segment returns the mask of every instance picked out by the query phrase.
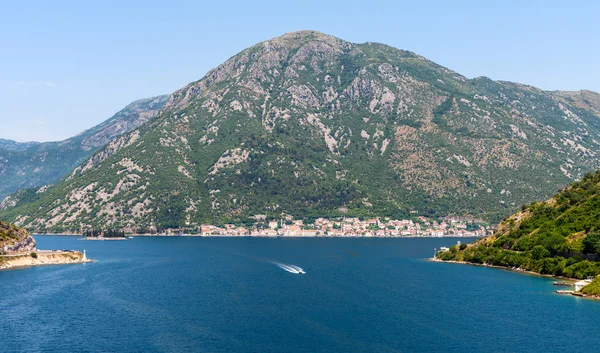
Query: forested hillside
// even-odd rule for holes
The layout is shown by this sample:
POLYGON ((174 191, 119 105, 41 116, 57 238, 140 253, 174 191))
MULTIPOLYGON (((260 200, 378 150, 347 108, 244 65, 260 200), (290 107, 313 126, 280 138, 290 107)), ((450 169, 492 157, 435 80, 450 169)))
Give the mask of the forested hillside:
POLYGON ((583 278, 600 274, 600 209, 600 171, 586 175, 581 181, 572 184, 545 202, 536 202, 523 206, 520 211, 502 221, 494 235, 480 240, 470 245, 454 246, 448 251, 438 253, 438 259, 451 260, 510 267, 515 267, 544 274, 549 274, 577 278, 583 278))

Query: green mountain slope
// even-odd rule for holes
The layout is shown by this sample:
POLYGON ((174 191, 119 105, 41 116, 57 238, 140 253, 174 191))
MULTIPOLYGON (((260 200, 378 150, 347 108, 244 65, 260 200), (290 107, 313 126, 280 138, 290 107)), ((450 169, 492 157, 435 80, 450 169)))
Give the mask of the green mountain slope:
POLYGON ((33 230, 79 230, 86 227, 196 227, 199 223, 245 222, 256 215, 279 216, 283 213, 304 218, 345 215, 406 217, 411 211, 424 215, 471 215, 497 221, 523 203, 553 194, 556 190, 593 169, 600 168, 596 153, 599 142, 600 120, 595 110, 583 104, 576 104, 559 92, 546 92, 529 86, 480 78, 471 80, 413 53, 376 43, 354 44, 318 32, 305 31, 288 34, 250 47, 172 95, 159 117, 152 122, 116 140, 78 167, 72 175, 43 192, 27 191, 13 197, 11 207, 5 207, 0 216, 33 230))
POLYGON ((139 100, 132 103, 103 123, 85 131, 78 135, 63 141, 43 143, 31 142, 21 143, 8 140, 0 140, 0 201, 7 195, 20 189, 46 185, 57 181, 71 171, 78 165, 89 157, 97 150, 119 135, 134 130, 154 117, 166 102, 169 96, 161 96, 152 98, 139 100))
POLYGON ((438 259, 451 260, 510 267, 516 267, 540 273, 579 278, 597 275, 600 271, 600 197, 600 171, 587 175, 580 181, 572 184, 547 201, 534 203, 522 207, 521 211, 503 220, 493 236, 478 241, 462 248, 452 247, 449 251, 438 253, 438 259))

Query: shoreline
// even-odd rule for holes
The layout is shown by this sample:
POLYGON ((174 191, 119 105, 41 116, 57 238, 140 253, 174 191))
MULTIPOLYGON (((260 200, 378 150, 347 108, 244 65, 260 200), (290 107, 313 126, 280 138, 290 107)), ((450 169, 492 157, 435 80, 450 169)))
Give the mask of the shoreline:
MULTIPOLYGON (((124 237, 106 237, 108 238, 102 237, 85 237, 85 238, 81 240, 92 241, 106 241, 104 240, 113 241, 126 240, 126 238, 124 237)), ((63 235, 66 236, 72 236, 70 235, 63 235)))
POLYGON ((35 252, 38 256, 32 257, 30 253, 7 255, 0 256, 0 271, 38 266, 55 265, 62 265, 86 263, 94 262, 93 260, 85 258, 83 254, 79 251, 65 252, 60 252, 49 250, 39 250, 35 252))
MULTIPOLYGON (((558 279, 570 281, 574 283, 580 279, 576 279, 568 277, 551 275, 538 273, 536 272, 523 270, 519 271, 512 270, 512 268, 502 266, 472 263, 464 261, 447 261, 438 259, 436 257, 427 259, 432 262, 457 264, 473 266, 491 268, 503 270, 515 273, 527 275, 552 279, 558 279)), ((570 295, 583 298, 600 301, 600 296, 589 295, 582 293, 572 291, 574 292, 569 293, 570 295)), ((554 292, 558 294, 558 290, 554 292)))
POLYGON ((72 233, 32 233, 33 236, 71 236, 84 237, 82 240, 127 240, 128 237, 178 237, 215 238, 299 238, 380 238, 384 239, 387 238, 394 239, 411 238, 436 239, 451 238, 470 239, 477 238, 484 238, 480 236, 458 236, 454 235, 434 236, 385 236, 347 235, 255 235, 247 234, 243 235, 229 234, 220 235, 222 234, 170 234, 127 234, 126 237, 112 238, 103 238, 85 237, 82 234, 72 233))

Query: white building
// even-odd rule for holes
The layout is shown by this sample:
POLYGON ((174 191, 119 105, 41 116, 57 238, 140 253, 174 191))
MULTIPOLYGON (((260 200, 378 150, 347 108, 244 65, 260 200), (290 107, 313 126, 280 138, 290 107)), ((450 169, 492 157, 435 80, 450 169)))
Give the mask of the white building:
POLYGON ((574 283, 575 289, 576 292, 580 291, 582 288, 591 283, 591 280, 589 279, 585 279, 587 280, 581 280, 577 282, 574 283))

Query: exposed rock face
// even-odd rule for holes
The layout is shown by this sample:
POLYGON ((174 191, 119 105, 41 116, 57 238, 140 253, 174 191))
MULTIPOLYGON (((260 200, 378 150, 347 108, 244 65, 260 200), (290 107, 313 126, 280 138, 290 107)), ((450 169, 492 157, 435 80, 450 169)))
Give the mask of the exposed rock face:
POLYGON ((19 253, 32 252, 36 251, 36 242, 32 236, 28 235, 24 240, 15 242, 12 244, 5 244, 1 249, 0 247, 0 252, 9 253, 19 253))
POLYGON ((91 262, 91 260, 85 259, 82 253, 77 251, 72 251, 70 252, 40 252, 36 254, 36 257, 33 257, 29 254, 24 254, 20 256, 15 256, 0 258, 0 270, 4 270, 13 268, 46 265, 72 264, 79 263, 91 262))
POLYGON ((24 230, 13 225, 6 223, 0 221, 0 270, 23 267, 43 265, 66 264, 90 262, 82 253, 78 251, 45 250, 37 251, 35 239, 24 230))
POLYGON ((24 230, 3 222, 0 222, 0 254, 28 253, 36 251, 36 243, 33 237, 24 230))
POLYGON ((43 143, 32 142, 20 143, 8 140, 0 140, 0 200, 9 194, 21 189, 49 184, 57 181, 90 156, 97 150, 116 138, 141 126, 155 117, 167 101, 168 96, 161 96, 152 98, 139 100, 132 103, 103 123, 64 141, 43 143))
POLYGON ((552 195, 556 189, 600 166, 597 151, 600 146, 600 119, 586 92, 583 98, 508 82, 496 82, 486 78, 468 79, 418 55, 376 43, 354 44, 314 31, 300 31, 266 41, 245 50, 209 72, 205 77, 173 93, 157 118, 145 125, 116 139, 77 168, 68 178, 36 195, 16 195, 6 202, 1 215, 31 230, 76 230, 86 227, 195 227, 201 223, 242 221, 259 214, 278 217, 285 213, 299 217, 330 216, 343 215, 404 217, 413 212, 424 215, 462 214, 496 220, 522 204, 552 195))

